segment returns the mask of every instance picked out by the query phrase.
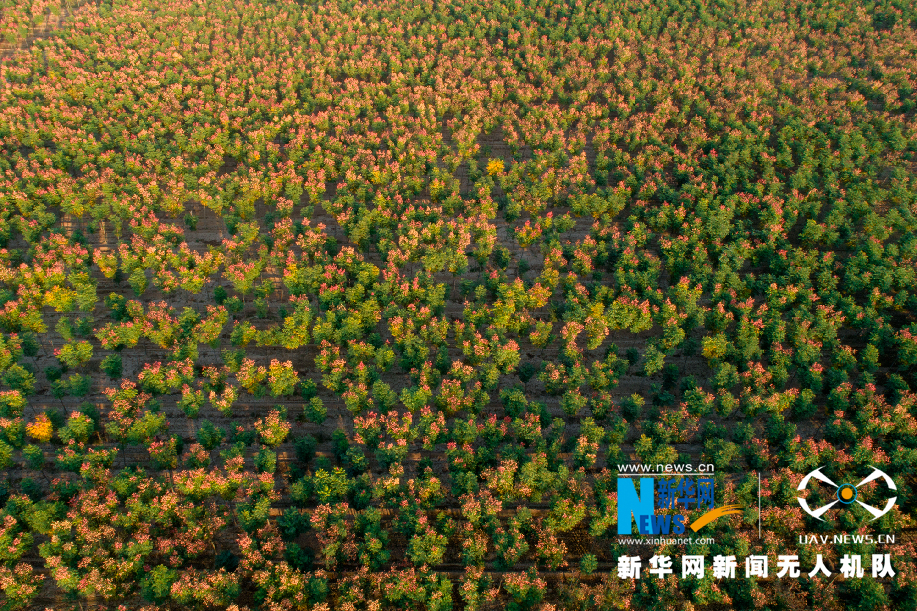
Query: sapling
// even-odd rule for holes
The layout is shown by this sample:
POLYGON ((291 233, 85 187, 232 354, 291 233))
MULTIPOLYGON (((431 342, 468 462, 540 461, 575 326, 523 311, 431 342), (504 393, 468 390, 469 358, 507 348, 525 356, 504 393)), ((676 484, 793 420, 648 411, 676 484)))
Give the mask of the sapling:
POLYGON ((325 407, 321 398, 314 395, 303 407, 303 415, 306 420, 320 425, 324 422, 327 414, 327 410, 325 407))
POLYGON ((100 370, 112 379, 120 378, 122 374, 122 357, 117 354, 105 356, 100 365, 100 370))

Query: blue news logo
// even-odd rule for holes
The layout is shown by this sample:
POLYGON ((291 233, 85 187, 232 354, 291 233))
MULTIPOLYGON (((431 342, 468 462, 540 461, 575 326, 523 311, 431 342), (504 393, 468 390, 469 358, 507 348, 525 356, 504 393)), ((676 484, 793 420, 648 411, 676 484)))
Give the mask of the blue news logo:
POLYGON ((714 509, 714 481, 712 477, 691 478, 685 477, 669 479, 644 477, 639 479, 640 489, 638 493, 634 478, 619 477, 617 481, 618 535, 632 535, 632 526, 635 521, 640 535, 653 535, 684 534, 688 528, 695 532, 708 523, 724 515, 740 513, 738 506, 730 505, 714 509), (706 513, 688 525, 687 515, 671 514, 657 514, 657 511, 683 510, 687 512, 703 508, 709 509, 706 513))

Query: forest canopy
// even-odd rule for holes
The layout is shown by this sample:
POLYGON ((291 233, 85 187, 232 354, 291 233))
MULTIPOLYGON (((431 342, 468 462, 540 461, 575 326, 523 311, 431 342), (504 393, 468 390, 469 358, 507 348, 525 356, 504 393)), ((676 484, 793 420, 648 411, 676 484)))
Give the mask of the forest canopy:
MULTIPOLYGON (((917 10, 910 2, 641 0, 284 1, 2 0, 0 9, 0 373, 0 599, 6 608, 330 609, 916 609, 914 466, 917 462, 917 10), (627 464, 712 465, 716 504, 743 508, 706 526, 704 543, 636 545, 617 537, 619 466, 627 464), (620 578, 621 556, 765 556, 772 565, 794 549, 806 567, 799 579, 620 578), (897 484, 895 505, 877 520, 859 506, 813 518, 797 500, 802 479, 819 466, 835 482, 857 482, 877 467, 897 484), (819 557, 835 570, 849 554, 888 554, 895 572, 879 579, 823 579, 808 572, 819 557), (895 534, 890 543, 798 544, 800 534, 895 534)), ((805 493, 810 507, 827 503, 834 492, 814 488, 805 493)))

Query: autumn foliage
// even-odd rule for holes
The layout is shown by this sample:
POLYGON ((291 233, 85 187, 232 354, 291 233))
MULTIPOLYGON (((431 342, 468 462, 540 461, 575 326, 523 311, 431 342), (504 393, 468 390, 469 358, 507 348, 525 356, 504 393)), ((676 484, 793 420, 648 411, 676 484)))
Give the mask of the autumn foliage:
MULTIPOLYGON (((621 580, 613 573, 614 559, 630 550, 615 537, 617 466, 626 462, 715 464, 717 504, 741 504, 745 511, 708 527, 715 544, 685 553, 776 555, 824 526, 801 511, 794 489, 818 465, 839 481, 855 481, 876 465, 898 482, 898 503, 877 523, 858 510, 828 517, 827 527, 840 532, 905 533, 915 516, 913 466, 917 458, 917 244, 915 8, 906 2, 696 2, 504 0, 431 3, 95 0, 81 4, 52 36, 0 61, 0 602, 5 608, 284 609, 624 609, 804 608, 911 609, 917 602, 914 541, 903 534, 887 548, 898 572, 889 580, 823 582, 804 576, 789 588, 764 580, 621 580)), ((0 33, 10 44, 60 10, 59 2, 0 2, 0 33)), ((849 549, 821 550, 832 563, 849 549)))

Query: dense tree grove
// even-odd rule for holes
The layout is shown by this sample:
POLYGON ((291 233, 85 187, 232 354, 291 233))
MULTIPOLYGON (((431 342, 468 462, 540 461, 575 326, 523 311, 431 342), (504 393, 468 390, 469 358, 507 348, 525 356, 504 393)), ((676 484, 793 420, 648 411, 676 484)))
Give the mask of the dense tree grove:
MULTIPOLYGON (((92 0, 79 5, 55 34, 0 60, 0 599, 6 608, 281 609, 541 609, 916 609, 917 429, 917 8, 903 0, 738 1, 704 0, 438 0, 434 1, 92 0), (616 534, 618 464, 713 463, 716 503, 743 507, 704 528, 713 544, 627 546, 616 534), (790 548, 808 568, 799 579, 621 579, 614 563, 621 555, 760 555, 775 559, 790 548), (835 482, 856 482, 877 466, 897 483, 897 504, 878 521, 858 507, 812 519, 796 501, 801 478, 820 465, 835 482), (817 555, 836 568, 845 554, 891 554, 893 577, 831 580, 807 574, 817 555), (800 533, 896 534, 895 543, 798 544, 800 533)), ((12 44, 62 4, 0 1, 0 32, 12 44)), ((809 505, 824 505, 830 495, 812 487, 809 505)))

